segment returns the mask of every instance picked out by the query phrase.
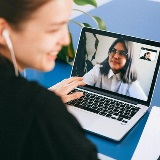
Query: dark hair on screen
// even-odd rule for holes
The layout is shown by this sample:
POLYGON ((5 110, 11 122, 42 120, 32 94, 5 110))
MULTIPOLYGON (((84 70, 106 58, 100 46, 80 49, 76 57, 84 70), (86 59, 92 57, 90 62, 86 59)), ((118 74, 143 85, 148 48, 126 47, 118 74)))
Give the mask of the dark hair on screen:
POLYGON ((39 8, 44 4, 52 0, 0 0, 0 18, 4 18, 11 26, 16 28, 19 27, 20 24, 29 18, 30 18, 31 14, 39 8))
MULTIPOLYGON (((109 49, 108 56, 110 53, 111 51, 117 43, 123 43, 125 48, 125 50, 128 54, 127 53, 127 58, 125 66, 122 68, 120 72, 121 72, 121 78, 124 83, 131 83, 137 80, 137 72, 135 68, 134 60, 134 56, 133 53, 134 55, 132 44, 132 42, 127 41, 121 38, 119 38, 115 40, 112 44, 109 49)), ((108 60, 109 62, 109 56, 101 63, 101 65, 100 70, 101 74, 107 76, 109 72, 110 68, 109 64, 108 60)))
POLYGON ((143 55, 145 56, 151 53, 149 52, 147 52, 143 55))

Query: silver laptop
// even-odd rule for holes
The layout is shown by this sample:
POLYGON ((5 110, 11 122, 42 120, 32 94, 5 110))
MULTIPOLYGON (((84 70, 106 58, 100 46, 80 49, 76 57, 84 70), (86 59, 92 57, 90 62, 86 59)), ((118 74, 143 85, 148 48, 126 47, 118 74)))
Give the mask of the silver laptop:
POLYGON ((72 71, 71 76, 79 76, 84 78, 86 85, 77 87, 73 92, 79 91, 84 92, 84 96, 79 99, 67 103, 69 111, 77 118, 85 130, 116 141, 120 141, 147 111, 150 105, 159 69, 160 59, 160 43, 152 41, 105 31, 88 28, 84 27, 81 32, 77 51, 72 71))

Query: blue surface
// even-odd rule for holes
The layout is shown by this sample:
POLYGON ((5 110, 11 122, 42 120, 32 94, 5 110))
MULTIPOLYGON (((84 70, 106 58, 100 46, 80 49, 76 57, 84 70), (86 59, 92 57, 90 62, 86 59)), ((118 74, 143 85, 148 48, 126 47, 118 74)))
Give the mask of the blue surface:
POLYGON ((71 69, 72 67, 68 64, 64 62, 57 60, 56 61, 56 65, 54 69, 52 71, 48 72, 42 72, 30 69, 27 69, 26 72, 26 77, 28 80, 32 80, 36 81, 43 86, 47 88, 48 88, 57 83, 61 81, 66 78, 69 78, 70 77, 71 69))
MULTIPOLYGON (((146 0, 112 0, 112 1, 89 12, 94 15, 101 17, 105 21, 107 25, 107 29, 110 31, 134 36, 153 40, 160 41, 160 3, 146 0)), ((94 143, 95 143, 97 147, 99 152, 106 155, 119 160, 130 160, 136 147, 141 134, 149 114, 149 110, 142 118, 120 142, 115 142, 99 136, 87 132, 87 137, 94 143)), ((64 79, 70 77, 71 66, 63 62, 57 60, 55 69, 51 72, 45 73, 32 70, 27 70, 27 78, 30 80, 37 80, 42 86, 49 87, 64 79)), ((81 28, 79 26, 70 23, 69 26, 73 37, 74 46, 76 49, 78 41, 81 28)), ((155 90, 151 104, 151 106, 155 105, 160 106, 160 101, 159 97, 160 89, 160 77, 159 75, 157 82, 155 90)), ((74 19, 74 20, 78 22, 87 22, 92 24, 94 28, 97 28, 93 21, 83 15, 74 19)))

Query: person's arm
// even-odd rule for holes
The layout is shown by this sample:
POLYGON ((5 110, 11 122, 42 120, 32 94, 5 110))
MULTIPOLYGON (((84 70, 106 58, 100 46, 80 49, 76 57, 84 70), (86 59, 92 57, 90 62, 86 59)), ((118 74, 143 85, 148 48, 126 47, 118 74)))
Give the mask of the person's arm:
POLYGON ((92 69, 83 76, 84 79, 83 80, 85 83, 92 86, 95 85, 95 84, 97 81, 99 73, 100 72, 99 65, 95 65, 92 69))

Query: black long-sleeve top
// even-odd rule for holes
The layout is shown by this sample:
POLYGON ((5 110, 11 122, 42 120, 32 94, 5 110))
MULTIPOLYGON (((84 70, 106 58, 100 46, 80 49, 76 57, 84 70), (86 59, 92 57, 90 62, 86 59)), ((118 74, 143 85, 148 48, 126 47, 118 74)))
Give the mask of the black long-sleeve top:
POLYGON ((66 107, 63 103, 59 97, 52 92, 44 88, 35 82, 29 82, 24 78, 20 76, 16 77, 12 63, 2 57, 0 60, 0 160, 97 160, 97 152, 96 148, 86 137, 84 132, 82 128, 74 116, 73 116, 68 112, 66 107))

